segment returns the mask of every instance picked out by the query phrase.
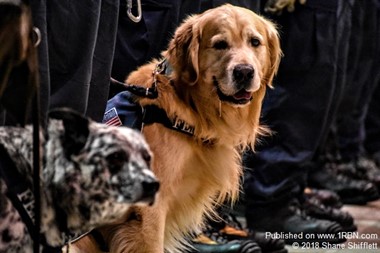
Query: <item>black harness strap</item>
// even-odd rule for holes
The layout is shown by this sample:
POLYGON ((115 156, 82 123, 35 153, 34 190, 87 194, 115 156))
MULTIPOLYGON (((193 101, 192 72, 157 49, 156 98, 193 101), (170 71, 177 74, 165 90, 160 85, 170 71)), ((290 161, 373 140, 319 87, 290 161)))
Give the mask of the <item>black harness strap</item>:
POLYGON ((154 99, 158 97, 158 93, 156 89, 156 87, 145 88, 143 87, 131 84, 127 84, 119 81, 111 77, 110 79, 111 83, 121 86, 123 89, 128 91, 132 93, 137 96, 151 98, 149 99, 154 99))
POLYGON ((188 123, 181 119, 177 117, 172 120, 170 119, 169 118, 164 110, 154 105, 150 105, 143 108, 144 111, 143 114, 142 122, 147 125, 155 123, 159 123, 170 129, 186 134, 190 136, 194 136, 194 130, 195 130, 194 126, 188 124, 188 123))
POLYGON ((25 179, 19 172, 14 163, 10 157, 8 153, 2 145, 0 145, 0 175, 3 180, 7 186, 7 190, 6 195, 10 200, 20 215, 28 230, 34 240, 34 223, 33 218, 34 211, 33 209, 35 204, 33 200, 33 202, 28 202, 28 199, 30 199, 30 195, 33 195, 29 184, 25 179))
POLYGON ((127 90, 135 95, 140 97, 144 97, 152 99, 156 99, 158 96, 156 75, 159 74, 169 75, 172 71, 172 69, 166 58, 165 58, 157 65, 152 74, 153 74, 154 80, 151 87, 147 88, 142 87, 138 85, 124 83, 117 80, 111 77, 110 80, 111 84, 117 85, 121 87, 123 90, 127 90))
POLYGON ((34 245, 38 245, 38 253, 39 251, 39 246, 43 244, 43 253, 56 253, 61 252, 61 247, 52 247, 47 244, 44 236, 39 234, 36 238, 36 227, 34 223, 35 221, 35 206, 36 204, 33 189, 30 184, 20 172, 7 152, 4 147, 0 144, 0 176, 4 181, 7 186, 6 196, 7 196, 19 214, 22 220, 26 226, 29 233, 35 243, 34 245), (38 237, 38 243, 36 242, 38 237))
POLYGON ((34 209, 35 217, 35 222, 34 241, 34 252, 38 253, 39 251, 41 240, 40 232, 41 222, 41 192, 40 185, 41 187, 40 180, 41 173, 40 144, 41 146, 40 139, 40 110, 39 85, 37 82, 37 87, 33 101, 33 116, 32 114, 33 120, 32 124, 33 126, 33 179, 34 189, 35 205, 34 209))

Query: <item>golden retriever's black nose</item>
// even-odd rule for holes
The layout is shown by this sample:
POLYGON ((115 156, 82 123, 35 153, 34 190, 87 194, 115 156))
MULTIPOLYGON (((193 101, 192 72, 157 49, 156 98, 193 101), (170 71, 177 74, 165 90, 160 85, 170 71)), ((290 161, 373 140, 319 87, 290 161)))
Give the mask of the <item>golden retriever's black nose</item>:
POLYGON ((235 66, 233 70, 233 77, 235 82, 238 86, 238 88, 243 88, 250 83, 253 78, 254 74, 254 69, 252 65, 248 64, 239 64, 235 66))

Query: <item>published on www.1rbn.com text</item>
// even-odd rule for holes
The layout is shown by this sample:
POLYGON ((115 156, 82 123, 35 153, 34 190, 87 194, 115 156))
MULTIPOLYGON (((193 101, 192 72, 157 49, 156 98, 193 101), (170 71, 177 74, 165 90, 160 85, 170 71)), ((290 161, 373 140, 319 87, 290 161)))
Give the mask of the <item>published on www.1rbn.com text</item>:
POLYGON ((378 245, 380 242, 378 234, 369 234, 354 232, 341 232, 334 234, 325 233, 315 234, 311 234, 302 232, 298 233, 282 232, 265 232, 265 237, 268 239, 281 239, 291 241, 291 247, 295 249, 315 250, 322 249, 320 250, 326 249, 327 250, 331 249, 364 250, 375 250, 380 249, 378 245), (368 240, 371 242, 365 241, 359 241, 362 240, 368 240))

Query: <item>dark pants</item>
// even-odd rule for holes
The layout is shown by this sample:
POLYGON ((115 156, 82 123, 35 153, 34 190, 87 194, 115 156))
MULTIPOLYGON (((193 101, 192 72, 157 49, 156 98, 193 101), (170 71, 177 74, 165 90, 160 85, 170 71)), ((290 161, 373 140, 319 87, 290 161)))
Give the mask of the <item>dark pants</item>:
POLYGON ((39 58, 41 85, 41 109, 44 117, 49 109, 63 106, 72 108, 98 121, 102 119, 108 97, 109 82, 116 37, 119 4, 119 0, 84 1, 32 0, 31 4, 35 26, 41 30, 42 36, 42 41, 39 47, 39 58))
POLYGON ((367 104, 368 110, 365 122, 365 148, 368 153, 372 155, 376 153, 380 158, 380 1, 377 0, 377 17, 376 42, 376 52, 373 57, 375 61, 373 67, 372 76, 368 79, 373 81, 373 85, 374 91, 370 91, 371 97, 370 103, 367 104))
POLYGON ((271 17, 279 24, 281 37, 281 44, 284 54, 273 90, 268 90, 263 107, 262 123, 268 125, 274 133, 272 137, 264 138, 261 145, 257 145, 257 153, 247 152, 244 157, 245 175, 244 188, 247 210, 251 213, 255 213, 255 207, 277 205, 286 202, 301 192, 305 183, 307 172, 302 166, 312 159, 320 143, 331 124, 332 113, 336 110, 336 94, 340 93, 341 85, 337 80, 339 69, 338 63, 346 60, 344 53, 348 50, 342 50, 341 45, 348 41, 347 25, 350 18, 350 13, 346 7, 350 7, 349 1, 317 1, 309 0, 305 6, 297 5, 295 12, 291 13, 284 12, 280 17, 271 17))
POLYGON ((379 63, 380 51, 379 47, 380 39, 380 27, 379 10, 377 0, 369 0, 367 1, 356 1, 353 11, 353 18, 352 29, 349 48, 349 64, 347 67, 347 77, 344 91, 337 115, 336 126, 337 146, 341 156, 344 161, 352 161, 358 158, 364 151, 363 145, 365 136, 364 124, 368 108, 375 86, 378 84, 380 76, 380 67, 379 63))
POLYGON ((373 94, 371 102, 369 106, 368 113, 366 118, 365 127, 366 134, 365 143, 365 148, 368 153, 372 155, 376 153, 380 156, 380 86, 378 81, 377 86, 377 88, 373 94))

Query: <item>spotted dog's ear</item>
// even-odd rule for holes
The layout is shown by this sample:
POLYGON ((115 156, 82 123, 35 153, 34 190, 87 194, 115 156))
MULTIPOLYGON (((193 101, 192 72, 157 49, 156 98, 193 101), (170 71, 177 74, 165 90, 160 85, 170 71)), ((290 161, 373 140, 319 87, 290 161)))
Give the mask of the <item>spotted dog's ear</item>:
POLYGON ((51 118, 63 121, 64 129, 64 135, 62 138, 62 145, 65 151, 67 157, 69 157, 73 154, 78 154, 84 147, 87 141, 89 134, 89 119, 85 117, 79 113, 71 109, 67 108, 60 108, 49 111, 49 118, 51 118))

